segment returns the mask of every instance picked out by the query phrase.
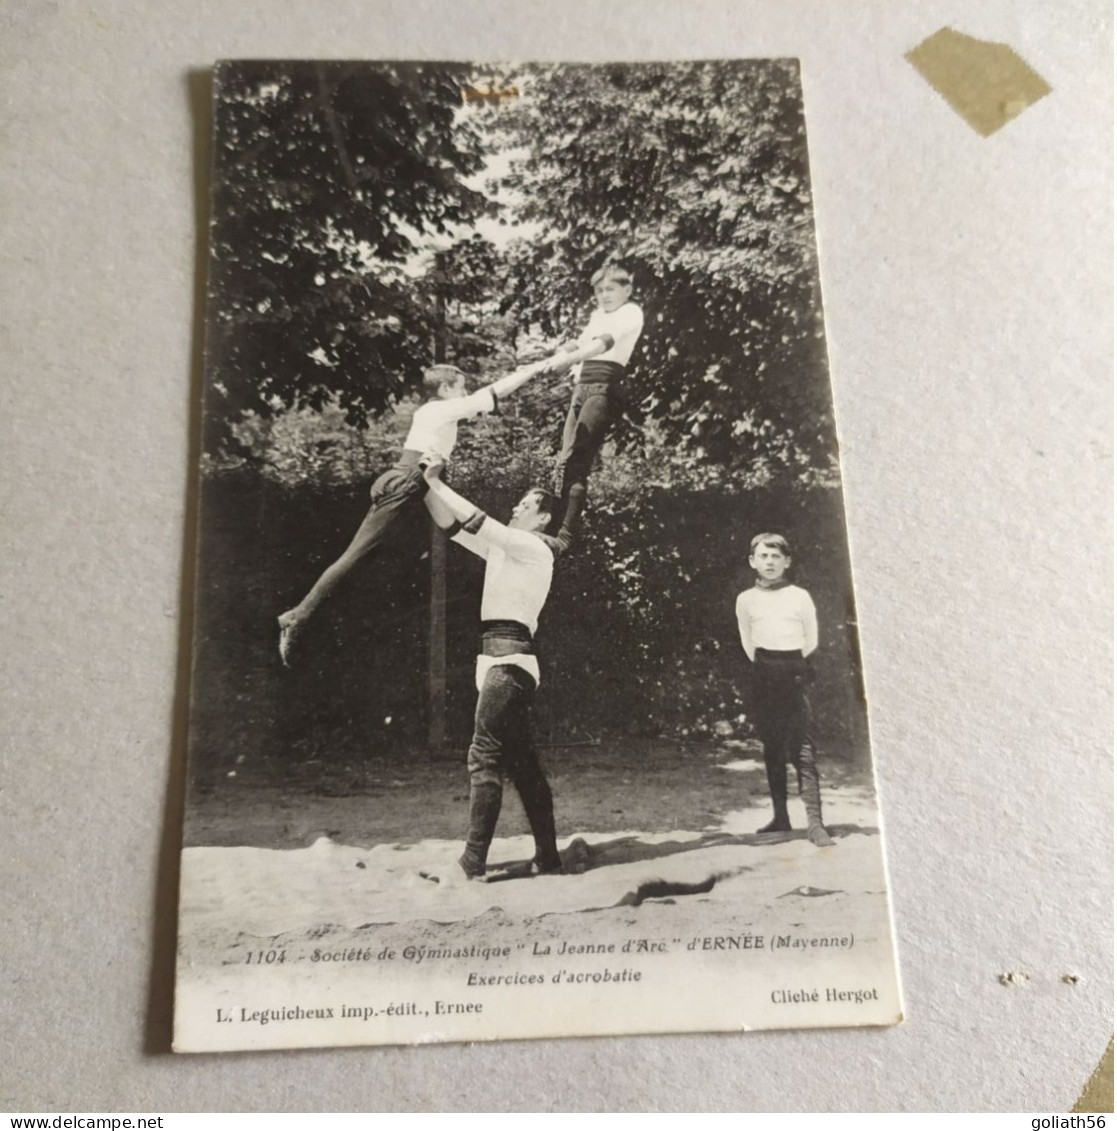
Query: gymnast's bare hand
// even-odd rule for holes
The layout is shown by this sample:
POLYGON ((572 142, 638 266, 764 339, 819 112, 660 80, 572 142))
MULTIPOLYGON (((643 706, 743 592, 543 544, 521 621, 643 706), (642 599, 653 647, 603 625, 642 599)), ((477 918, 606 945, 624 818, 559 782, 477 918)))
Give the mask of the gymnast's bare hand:
POLYGON ((419 466, 423 472, 425 480, 431 480, 440 478, 445 466, 445 459, 440 453, 433 451, 427 451, 420 457, 419 466))
POLYGON ((542 365, 540 369, 540 374, 545 374, 549 373, 559 375, 566 373, 575 363, 575 359, 563 353, 557 353, 546 360, 542 365))

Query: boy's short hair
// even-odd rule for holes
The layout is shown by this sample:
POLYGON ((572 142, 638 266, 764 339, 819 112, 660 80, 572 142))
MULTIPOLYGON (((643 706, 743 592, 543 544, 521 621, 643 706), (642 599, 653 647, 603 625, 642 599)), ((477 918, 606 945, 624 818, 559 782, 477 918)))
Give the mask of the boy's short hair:
POLYGON ((463 380, 466 376, 463 371, 454 366, 446 364, 438 364, 423 370, 422 385, 425 393, 429 395, 437 394, 442 386, 453 382, 460 376, 463 380))
POLYGON ((549 490, 539 487, 531 487, 524 493, 535 497, 537 501, 537 509, 539 513, 547 513, 549 517, 548 525, 543 530, 549 534, 556 523, 558 507, 557 497, 549 490))
POLYGON ((763 545, 780 550, 786 557, 791 557, 790 545, 785 537, 776 533, 765 532, 757 535, 751 540, 749 556, 753 556, 757 547, 763 545))
POLYGON ((633 275, 619 263, 611 262, 604 265, 594 272, 591 278, 591 286, 595 286, 606 278, 612 279, 622 284, 631 286, 633 282, 633 275))

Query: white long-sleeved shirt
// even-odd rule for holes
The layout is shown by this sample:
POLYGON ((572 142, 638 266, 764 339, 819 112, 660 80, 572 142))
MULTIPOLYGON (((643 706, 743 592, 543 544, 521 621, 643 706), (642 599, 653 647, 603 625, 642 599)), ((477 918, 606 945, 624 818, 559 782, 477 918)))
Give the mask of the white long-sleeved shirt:
POLYGON ((800 651, 805 656, 811 654, 818 646, 817 614, 813 601, 807 591, 795 585, 789 585, 777 589, 751 588, 740 593, 736 602, 736 612, 742 645, 749 659, 754 660, 757 647, 776 651, 800 651))
MULTIPOLYGON (((511 528, 487 516, 475 535, 460 529, 452 539, 484 559, 486 566, 481 605, 481 620, 513 620, 525 625, 534 637, 540 614, 548 596, 553 576, 554 556, 550 548, 536 534, 511 528)), ((476 687, 481 691, 487 671, 495 665, 512 664, 529 672, 538 685, 541 676, 536 655, 517 653, 501 657, 477 656, 476 687)))
POLYGON ((404 447, 419 452, 435 451, 445 459, 449 458, 456 443, 458 421, 479 415, 496 411, 498 401, 493 386, 489 385, 467 396, 431 400, 420 406, 414 413, 404 447))
POLYGON ((644 320, 642 310, 636 303, 626 302, 614 311, 607 313, 599 308, 594 311, 585 329, 578 339, 579 346, 590 345, 596 339, 607 333, 613 340, 613 346, 594 360, 610 361, 627 366, 643 327, 644 320))

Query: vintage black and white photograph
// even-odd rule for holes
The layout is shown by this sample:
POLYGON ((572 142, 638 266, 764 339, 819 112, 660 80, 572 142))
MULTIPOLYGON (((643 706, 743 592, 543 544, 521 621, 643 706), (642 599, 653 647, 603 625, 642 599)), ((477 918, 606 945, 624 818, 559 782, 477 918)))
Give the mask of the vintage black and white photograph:
POLYGON ((187 802, 181 872, 175 1049, 189 1051, 896 1024, 902 1013, 869 735, 825 335, 804 104, 797 62, 780 59, 606 65, 235 61, 214 69, 213 173, 187 802))

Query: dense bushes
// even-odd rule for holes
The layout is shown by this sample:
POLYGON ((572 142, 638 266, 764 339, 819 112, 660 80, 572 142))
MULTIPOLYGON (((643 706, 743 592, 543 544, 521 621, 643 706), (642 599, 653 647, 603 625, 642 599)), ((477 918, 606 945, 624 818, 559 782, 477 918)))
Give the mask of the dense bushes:
MULTIPOLYGON (((736 594, 753 580, 747 564, 748 540, 759 529, 781 529, 796 548, 796 577, 813 595, 819 610, 821 642, 812 697, 820 740, 835 757, 861 757, 864 738, 840 494, 835 488, 780 489, 770 486, 737 493, 650 488, 626 506, 613 497, 589 514, 585 539, 578 551, 560 563, 539 635, 544 678, 537 715, 541 741, 568 742, 608 736, 669 736, 684 740, 748 736, 747 672, 733 612, 736 594)), ((203 484, 204 558, 199 566, 192 778, 209 781, 247 762, 276 767, 313 760, 350 764, 377 753, 427 757, 427 709, 427 643, 430 528, 423 511, 399 526, 386 552, 361 564, 306 630, 295 671, 283 670, 276 651, 276 615, 299 598, 326 562, 342 549, 367 507, 366 486, 286 486, 246 470, 208 475, 203 484)), ((472 676, 482 569, 477 558, 451 546, 447 590, 447 747, 458 752, 468 743, 475 695, 472 676)), ((505 480, 484 490, 464 483, 494 515, 505 517, 523 485, 505 480)))

